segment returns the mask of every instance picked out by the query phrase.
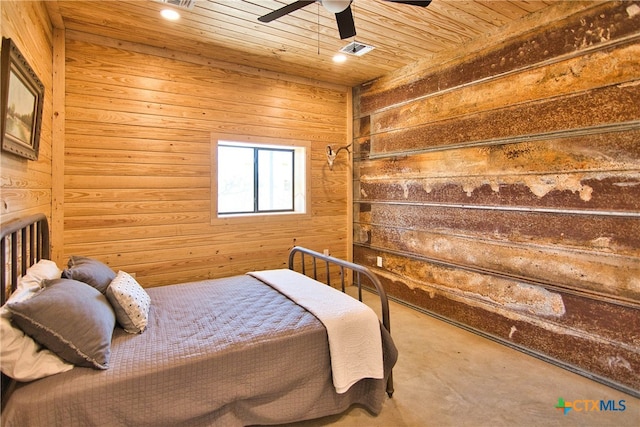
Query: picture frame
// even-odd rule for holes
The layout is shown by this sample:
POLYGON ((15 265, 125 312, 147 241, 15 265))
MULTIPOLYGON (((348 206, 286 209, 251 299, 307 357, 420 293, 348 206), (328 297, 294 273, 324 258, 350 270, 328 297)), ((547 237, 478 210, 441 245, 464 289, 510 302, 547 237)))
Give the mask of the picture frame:
POLYGON ((1 62, 0 66, 1 82, 0 126, 1 146, 3 150, 31 160, 38 160, 40 135, 44 94, 44 85, 11 39, 2 37, 1 62))

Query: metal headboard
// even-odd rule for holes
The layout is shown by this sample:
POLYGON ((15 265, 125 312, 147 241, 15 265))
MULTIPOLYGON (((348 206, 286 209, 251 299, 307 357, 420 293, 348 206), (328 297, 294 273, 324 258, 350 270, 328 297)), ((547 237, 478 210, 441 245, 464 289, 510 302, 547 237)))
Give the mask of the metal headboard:
MULTIPOLYGON (((1 295, 0 296, 1 304, 5 303, 7 298, 16 288, 19 277, 25 274, 28 268, 42 259, 50 258, 49 235, 49 226, 45 214, 36 214, 2 224, 0 230, 0 263, 1 267, 0 284, 1 295)), ((15 381, 2 374, 1 379, 2 394, 1 407, 3 408, 5 402, 15 385, 15 381)))
POLYGON ((0 232, 0 261, 2 272, 0 279, 1 295, 0 294, 1 304, 5 303, 7 296, 16 288, 19 277, 25 274, 27 269, 41 259, 48 259, 50 255, 49 238, 49 226, 45 214, 37 214, 24 218, 15 220, 2 225, 0 232))

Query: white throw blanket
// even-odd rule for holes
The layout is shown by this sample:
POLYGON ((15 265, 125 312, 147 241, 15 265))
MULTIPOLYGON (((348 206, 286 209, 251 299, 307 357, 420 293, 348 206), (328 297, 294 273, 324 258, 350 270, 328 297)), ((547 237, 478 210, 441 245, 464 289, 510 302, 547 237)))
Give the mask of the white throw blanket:
POLYGON ((281 269, 246 273, 273 287, 316 316, 325 326, 328 336, 334 387, 338 393, 344 393, 355 383, 364 378, 373 378, 380 379, 384 378, 381 335, 379 321, 374 311, 359 301, 339 291, 297 272, 286 269, 281 269))

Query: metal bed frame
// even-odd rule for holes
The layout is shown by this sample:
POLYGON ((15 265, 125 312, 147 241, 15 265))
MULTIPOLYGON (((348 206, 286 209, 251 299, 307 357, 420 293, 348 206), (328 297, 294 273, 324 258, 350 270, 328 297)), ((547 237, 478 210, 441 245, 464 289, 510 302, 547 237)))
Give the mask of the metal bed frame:
MULTIPOLYGON (((43 214, 35 214, 3 224, 0 233, 0 257, 1 273, 0 278, 1 304, 5 303, 8 297, 16 288, 19 277, 25 274, 28 268, 42 259, 50 259, 50 251, 49 228, 47 217, 43 214)), ((354 283, 358 288, 358 299, 362 302, 362 275, 371 282, 380 298, 382 313, 382 325, 390 333, 389 305, 385 290, 376 275, 363 266, 301 247, 297 246, 291 249, 289 256, 289 269, 294 270, 296 254, 300 254, 302 273, 306 275, 306 261, 305 256, 312 258, 313 278, 317 280, 318 276, 317 267, 317 261, 324 262, 326 270, 326 284, 330 286, 330 265, 337 265, 340 269, 342 291, 345 292, 346 272, 352 270, 354 277, 354 283)), ((2 373, 2 407, 16 383, 2 373)), ((391 373, 388 379, 386 391, 390 398, 393 393, 393 381, 391 373)))

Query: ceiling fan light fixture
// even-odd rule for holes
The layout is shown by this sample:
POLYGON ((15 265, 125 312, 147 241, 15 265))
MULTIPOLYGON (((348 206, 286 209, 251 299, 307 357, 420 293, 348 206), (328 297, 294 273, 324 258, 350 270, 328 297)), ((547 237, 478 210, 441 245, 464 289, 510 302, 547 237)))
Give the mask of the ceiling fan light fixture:
POLYGON ((332 13, 339 13, 347 9, 351 4, 353 0, 322 0, 321 3, 324 8, 328 11, 332 13))

